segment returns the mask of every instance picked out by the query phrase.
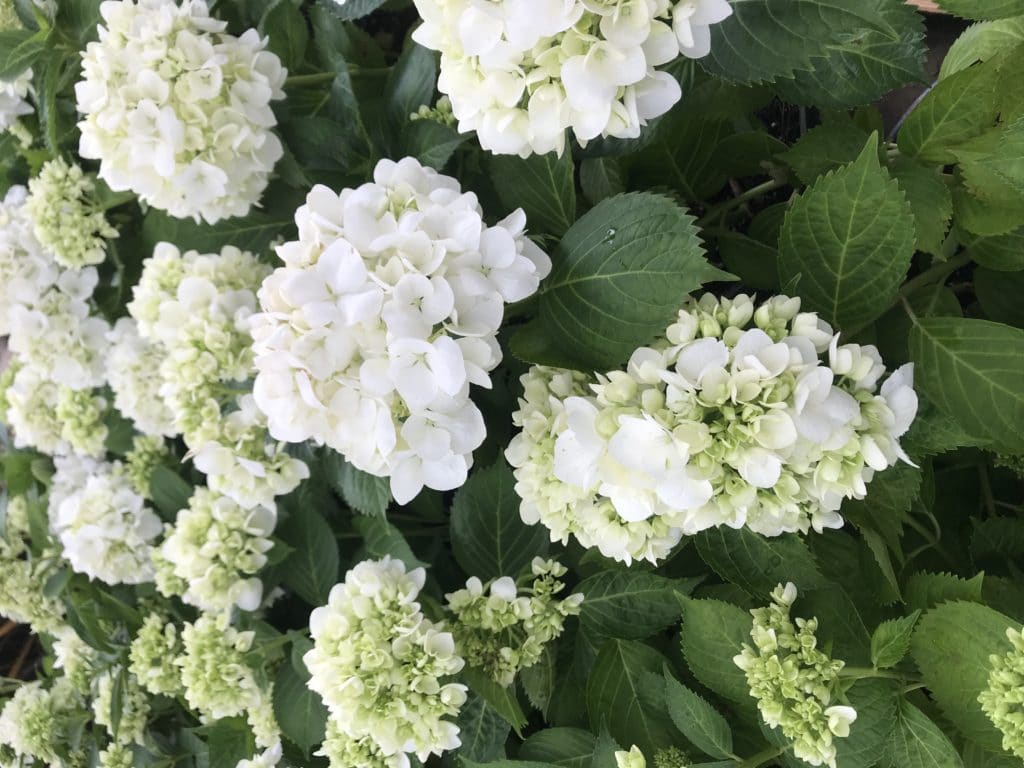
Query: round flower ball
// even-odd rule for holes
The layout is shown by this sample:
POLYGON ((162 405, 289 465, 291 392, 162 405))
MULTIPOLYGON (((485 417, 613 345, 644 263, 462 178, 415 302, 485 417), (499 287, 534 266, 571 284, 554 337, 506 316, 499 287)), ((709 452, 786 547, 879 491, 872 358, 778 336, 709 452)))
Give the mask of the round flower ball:
POLYGON ((291 443, 309 440, 332 447, 363 472, 390 477, 393 496, 400 504, 410 501, 423 487, 449 491, 465 482, 474 451, 486 437, 482 414, 470 398, 470 385, 491 387, 489 373, 502 359, 496 337, 506 304, 531 296, 551 267, 549 258, 525 236, 525 216, 520 209, 492 227, 486 224, 475 194, 462 191, 457 181, 407 158, 397 162, 383 160, 375 167, 374 182, 336 194, 324 186, 315 186, 295 215, 300 239, 280 245, 276 251, 285 264, 264 281, 258 296, 263 312, 252 318, 256 375, 253 394, 274 438, 291 443))
POLYGON ((656 69, 683 55, 695 59, 710 53, 710 27, 728 17, 732 11, 728 0, 414 0, 424 22, 412 35, 417 42, 442 54, 438 89, 449 97, 460 132, 476 131, 482 147, 500 155, 563 152, 568 129, 583 144, 597 137, 637 138, 645 122, 667 112, 681 97, 681 87, 671 75, 656 69))
POLYGON ((269 102, 284 97, 283 86, 287 72, 254 29, 236 37, 225 32, 226 24, 210 16, 205 2, 195 0, 109 0, 100 5, 99 40, 88 45, 83 56, 83 79, 76 84, 77 108, 82 114, 80 156, 101 161, 99 175, 115 191, 133 191, 146 203, 179 218, 202 219, 211 224, 225 218, 244 215, 257 203, 284 148, 271 129, 277 124, 269 102))

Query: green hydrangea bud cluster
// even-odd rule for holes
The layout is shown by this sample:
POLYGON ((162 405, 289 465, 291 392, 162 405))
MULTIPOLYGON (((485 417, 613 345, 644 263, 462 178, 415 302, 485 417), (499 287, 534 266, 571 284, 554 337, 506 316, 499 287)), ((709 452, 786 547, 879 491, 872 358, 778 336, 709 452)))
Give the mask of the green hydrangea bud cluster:
POLYGON ((100 457, 104 455, 108 429, 102 421, 107 407, 106 399, 92 394, 92 390, 74 390, 68 387, 60 386, 56 406, 56 418, 60 425, 60 437, 69 444, 74 453, 85 456, 100 457))
POLYGON ((46 689, 40 681, 25 684, 19 687, 0 713, 0 744, 8 747, 19 757, 31 764, 34 759, 54 768, 76 768, 84 763, 82 754, 68 754, 68 741, 69 721, 76 712, 77 695, 66 681, 58 679, 52 688, 46 689))
POLYGON ((14 496, 8 502, 5 536, 0 537, 0 614, 19 623, 31 625, 36 632, 54 634, 64 625, 64 607, 58 599, 45 595, 43 589, 48 577, 46 563, 33 558, 24 541, 28 531, 28 500, 23 496, 14 496))
POLYGON ((744 644, 742 652, 733 661, 745 672, 751 695, 756 699, 763 720, 772 729, 781 727, 783 734, 792 741, 794 755, 814 766, 825 765, 836 768, 836 749, 834 737, 848 737, 850 725, 858 715, 852 707, 830 704, 836 695, 843 661, 834 659, 817 648, 817 620, 796 618, 795 623, 790 619, 790 610, 797 597, 797 589, 791 582, 784 586, 780 585, 773 591, 771 606, 751 610, 754 619, 751 635, 754 647, 744 644))
POLYGON ((158 436, 142 435, 136 435, 133 439, 132 449, 125 456, 123 470, 135 491, 145 499, 152 500, 150 489, 150 481, 153 473, 156 468, 169 462, 171 458, 171 454, 163 438, 158 436))
POLYGON ((655 768, 687 768, 690 764, 689 760, 685 753, 675 747, 660 748, 655 754, 654 759, 655 768))
POLYGON ((111 743, 103 750, 99 751, 98 756, 98 768, 133 768, 133 755, 131 750, 123 744, 111 743))
POLYGON ((1003 734, 1003 748, 1024 760, 1024 636, 1021 631, 1008 628, 1006 634, 1013 648, 1003 656, 993 654, 990 658, 990 670, 987 689, 979 695, 978 700, 987 716, 1003 734))
POLYGON ((451 102, 447 95, 442 95, 433 108, 426 105, 422 105, 414 112, 409 116, 411 121, 427 120, 451 127, 455 127, 457 121, 454 115, 451 102))
POLYGON ((25 204, 34 223, 34 234, 41 244, 52 251, 58 263, 65 267, 73 269, 102 263, 106 257, 108 239, 116 238, 119 232, 106 221, 103 209, 96 201, 96 183, 93 177, 84 173, 81 167, 59 157, 44 164, 37 177, 29 181, 29 195, 25 204))
POLYGON ((554 598, 566 588, 560 579, 568 570, 556 561, 534 558, 531 567, 531 575, 520 580, 527 583, 521 586, 510 577, 501 577, 484 584, 475 576, 466 582, 466 588, 447 595, 448 607, 455 615, 453 631, 457 647, 469 665, 480 669, 501 685, 510 686, 519 670, 535 665, 540 659, 546 645, 562 633, 566 617, 578 614, 584 598, 583 594, 573 594, 562 600, 554 598))
POLYGON ((131 644, 129 654, 129 671, 138 680, 140 685, 151 694, 175 696, 182 692, 181 673, 175 661, 181 653, 181 643, 175 626, 158 613, 154 612, 146 616, 141 627, 131 644))
POLYGON ((96 692, 92 705, 95 723, 105 728, 116 743, 126 745, 133 743, 143 744, 143 736, 150 712, 150 704, 147 696, 136 678, 129 674, 123 674, 123 668, 115 667, 106 671, 98 678, 96 692), (115 715, 114 710, 115 694, 120 686, 120 718, 114 728, 115 715))
POLYGON ((14 5, 13 0, 2 0, 0 3, 0 30, 7 30, 20 28, 22 26, 14 5))

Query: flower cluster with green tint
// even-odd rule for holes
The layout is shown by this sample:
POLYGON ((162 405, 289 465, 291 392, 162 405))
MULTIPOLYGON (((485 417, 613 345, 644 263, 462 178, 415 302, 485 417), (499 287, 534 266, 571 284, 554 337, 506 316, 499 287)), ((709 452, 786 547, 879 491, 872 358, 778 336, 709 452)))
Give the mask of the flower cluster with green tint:
POLYGON ((541 659, 545 647, 562 633, 566 617, 578 614, 584 598, 583 594, 573 594, 561 600, 555 598, 566 587, 560 579, 568 571, 559 562, 537 558, 533 560, 530 574, 518 581, 506 576, 494 579, 485 584, 477 577, 470 577, 464 589, 446 595, 449 610, 456 616, 452 629, 458 650, 469 665, 481 670, 502 686, 510 686, 519 670, 531 667, 541 659))
POLYGON ((990 670, 987 689, 979 695, 978 700, 987 716, 1003 735, 1002 747, 1024 760, 1024 636, 1020 630, 1008 628, 1006 634, 1013 648, 1003 656, 993 654, 990 658, 990 670))
POLYGON ((744 643, 742 652, 734 658, 735 664, 743 670, 764 722, 772 729, 781 728, 783 733, 793 744, 794 755, 812 765, 836 768, 836 738, 846 737, 858 713, 851 707, 832 703, 838 694, 839 674, 845 665, 843 661, 834 659, 818 648, 816 634, 818 624, 816 619, 790 619, 790 610, 797 597, 797 588, 791 583, 775 588, 770 606, 751 610, 754 619, 751 634, 753 647, 744 643))
POLYGON ((153 612, 147 615, 131 644, 129 654, 130 663, 129 671, 150 694, 175 696, 183 691, 180 668, 175 662, 181 652, 181 643, 175 624, 166 620, 161 614, 153 612))

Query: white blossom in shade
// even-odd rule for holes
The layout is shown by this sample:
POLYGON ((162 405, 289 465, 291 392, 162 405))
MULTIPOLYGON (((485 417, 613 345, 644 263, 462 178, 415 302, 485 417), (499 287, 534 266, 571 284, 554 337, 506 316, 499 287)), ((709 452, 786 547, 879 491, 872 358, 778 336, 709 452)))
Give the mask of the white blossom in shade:
POLYGON ((161 383, 160 366, 165 357, 162 347, 141 337, 135 319, 126 317, 118 320, 107 336, 108 342, 106 369, 109 385, 114 394, 114 405, 121 414, 133 422, 137 430, 147 435, 169 437, 176 434, 173 413, 159 395, 161 383))
POLYGON ((257 408, 252 395, 246 394, 238 399, 238 410, 229 413, 223 418, 218 439, 205 442, 194 453, 194 465, 206 475, 209 488, 228 497, 244 508, 272 507, 274 497, 288 494, 310 475, 306 464, 286 453, 284 444, 268 440, 266 418, 257 408))
POLYGON ((244 215, 259 201, 275 163, 284 152, 272 129, 277 123, 269 102, 284 97, 283 86, 287 72, 253 28, 238 38, 226 32, 226 23, 209 16, 206 3, 196 0, 108 0, 100 5, 99 41, 89 43, 83 56, 83 79, 75 86, 78 110, 82 114, 80 156, 100 161, 100 177, 115 191, 132 191, 148 204, 176 217, 215 222, 224 218, 244 215))
POLYGON ((34 233, 41 244, 52 252, 60 266, 75 269, 104 262, 106 256, 107 240, 118 237, 118 232, 107 221, 103 211, 95 202, 96 184, 92 177, 84 173, 81 167, 59 157, 44 164, 38 175, 29 182, 30 193, 26 205, 34 226, 34 233))
POLYGON ((49 501, 49 517, 51 530, 60 541, 64 557, 74 570, 109 584, 136 584, 152 580, 151 544, 161 531, 161 523, 155 513, 145 506, 143 498, 132 487, 129 479, 120 472, 120 465, 68 457, 55 459, 56 471, 49 501))
POLYGON ((482 147, 497 154, 563 153, 568 129, 583 144, 601 135, 635 139, 647 121, 667 112, 682 96, 680 85, 670 74, 657 70, 682 55, 697 59, 710 51, 710 26, 724 20, 732 11, 726 0, 432 0, 414 0, 424 22, 412 35, 418 43, 442 53, 438 89, 448 96, 460 132, 476 131, 482 147))
POLYGON ((33 74, 32 69, 28 69, 11 79, 0 79, 0 133, 12 128, 20 117, 33 113, 34 109, 27 99, 31 89, 33 74))
POLYGON ((25 758, 13 764, 33 766, 38 761, 53 768, 70 768, 78 763, 64 759, 72 725, 70 721, 77 696, 66 681, 58 678, 49 689, 43 687, 43 683, 39 681, 29 682, 19 685, 0 711, 0 744, 10 747, 18 757, 25 758))
POLYGON ((307 685, 321 696, 330 713, 328 734, 335 733, 335 746, 324 745, 333 767, 344 765, 337 756, 353 750, 367 760, 375 754, 374 761, 349 765, 409 766, 400 753, 415 753, 419 760, 459 747, 458 726, 447 718, 456 716, 466 697, 466 687, 446 680, 461 670, 464 660, 456 653, 453 638, 424 616, 416 599, 426 579, 422 567, 407 573, 403 562, 386 557, 379 561, 367 560, 358 564, 331 591, 328 604, 311 612, 310 629, 315 646, 303 656, 311 677, 307 685))
POLYGON ((59 269, 52 255, 45 250, 35 237, 33 224, 25 205, 28 190, 21 186, 14 186, 9 189, 0 205, 0 336, 8 335, 11 331, 9 316, 11 307, 34 303, 57 281, 59 269))
POLYGON ((282 745, 279 741, 251 759, 245 759, 241 760, 236 764, 235 768, 273 768, 280 762, 282 755, 282 745))
POLYGON ((173 568, 174 574, 187 587, 181 598, 186 602, 208 612, 229 612, 235 606, 248 611, 257 610, 262 597, 262 583, 256 575, 267 562, 266 552, 274 546, 270 538, 276 523, 276 509, 272 506, 258 506, 252 509, 245 509, 229 498, 217 494, 209 489, 200 487, 195 489, 187 508, 179 511, 174 526, 168 528, 161 550, 162 558, 173 568))
POLYGON ((470 385, 490 387, 489 373, 502 358, 496 339, 504 304, 531 296, 550 269, 550 259, 525 237, 525 215, 519 210, 491 228, 485 224, 475 194, 462 192, 458 182, 408 159, 379 162, 372 182, 337 194, 320 185, 313 189, 295 216, 300 238, 277 247, 284 264, 265 280, 258 296, 263 310, 251 323, 257 373, 253 394, 274 438, 291 443, 311 439, 336 450, 361 471, 390 478, 393 495, 401 504, 410 501, 424 486, 440 490, 455 489, 465 481, 474 451, 486 437, 482 414, 469 397, 470 385))
POLYGON ((685 535, 720 525, 748 528, 763 535, 841 527, 840 507, 845 498, 863 499, 872 476, 900 460, 910 461, 898 444, 918 409, 909 364, 890 374, 878 389, 886 370, 873 346, 841 345, 830 328, 813 314, 799 312, 799 300, 778 296, 758 306, 742 294, 731 300, 707 296, 686 305, 658 344, 635 351, 626 370, 599 375, 588 385, 580 374, 535 367, 523 377, 524 397, 512 421, 522 428, 505 453, 515 470, 523 520, 544 523, 554 540, 566 542, 570 536, 612 558, 628 562, 638 558, 657 563, 685 535))

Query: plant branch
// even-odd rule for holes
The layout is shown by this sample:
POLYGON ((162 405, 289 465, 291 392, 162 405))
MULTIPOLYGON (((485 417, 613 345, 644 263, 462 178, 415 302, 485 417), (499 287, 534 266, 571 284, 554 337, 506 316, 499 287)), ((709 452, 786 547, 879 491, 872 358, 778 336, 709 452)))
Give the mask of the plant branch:
POLYGON ((971 261, 970 256, 965 253, 954 257, 948 261, 937 264, 933 266, 909 280, 899 289, 899 297, 907 297, 920 288, 932 284, 942 283, 955 271, 971 261))
POLYGON ((752 200, 785 186, 788 182, 783 179, 774 178, 740 193, 735 197, 709 209, 697 222, 697 226, 703 229, 706 225, 719 217, 723 214, 752 200))
POLYGON ((770 747, 740 762, 738 768, 758 768, 774 758, 783 754, 786 750, 780 747, 770 747))

